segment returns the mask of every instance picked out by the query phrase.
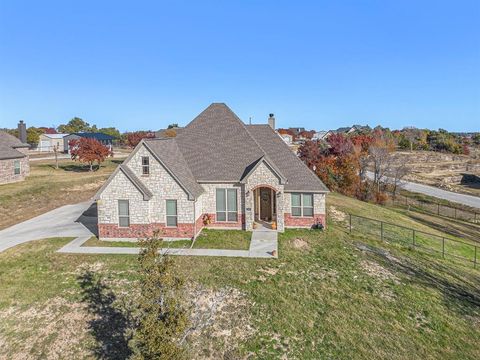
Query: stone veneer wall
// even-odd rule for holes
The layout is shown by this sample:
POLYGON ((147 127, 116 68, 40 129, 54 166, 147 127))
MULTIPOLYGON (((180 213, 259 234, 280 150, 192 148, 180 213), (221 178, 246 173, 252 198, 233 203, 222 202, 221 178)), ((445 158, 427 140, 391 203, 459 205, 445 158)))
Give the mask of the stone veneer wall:
POLYGON ((245 201, 245 224, 246 230, 253 230, 254 212, 254 198, 253 189, 263 186, 268 186, 272 188, 276 191, 277 221, 277 231, 284 231, 284 185, 280 184, 280 180, 264 162, 261 162, 257 167, 253 173, 249 175, 245 185, 245 190, 248 194, 245 201))
POLYGON ((8 159, 0 160, 0 184, 3 184, 21 181, 23 181, 27 175, 28 176, 30 171, 29 162, 28 155, 27 157, 15 159, 8 159), (14 173, 14 164, 17 159, 20 163, 20 174, 16 175, 14 173))
POLYGON ((134 238, 151 236, 154 230, 158 230, 161 236, 177 238, 190 238, 194 236, 194 223, 198 218, 198 214, 194 217, 195 202, 188 199, 186 192, 180 186, 146 148, 142 146, 134 154, 127 165, 152 193, 153 197, 148 201, 143 200, 143 196, 140 192, 120 170, 101 195, 98 204, 98 212, 99 234, 100 238, 134 238), (118 200, 129 200, 130 210, 130 228, 118 227, 118 200), (177 200, 177 227, 166 227, 166 199, 177 200), (148 156, 150 160, 150 174, 146 176, 142 175, 141 156, 148 156))

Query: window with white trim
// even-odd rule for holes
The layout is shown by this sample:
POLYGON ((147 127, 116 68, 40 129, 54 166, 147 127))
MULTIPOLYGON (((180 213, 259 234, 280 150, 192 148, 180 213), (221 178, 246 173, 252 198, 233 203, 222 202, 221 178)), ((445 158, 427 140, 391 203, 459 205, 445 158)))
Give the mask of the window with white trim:
POLYGON ((297 193, 291 193, 291 212, 292 216, 303 217, 313 217, 314 213, 313 204, 313 194, 297 193))
POLYGON ((130 226, 129 205, 129 201, 127 200, 118 200, 118 207, 119 223, 119 227, 128 227, 130 226))
POLYGON ((176 227, 178 223, 177 206, 177 200, 166 200, 166 225, 169 227, 176 227))
POLYGON ((229 189, 218 188, 216 191, 216 222, 235 222, 238 220, 237 205, 237 189, 229 189))
POLYGON ((14 163, 14 175, 19 175, 21 172, 21 165, 19 160, 15 160, 14 163))
POLYGON ((147 156, 143 156, 142 159, 142 175, 148 176, 149 174, 149 157, 147 156))

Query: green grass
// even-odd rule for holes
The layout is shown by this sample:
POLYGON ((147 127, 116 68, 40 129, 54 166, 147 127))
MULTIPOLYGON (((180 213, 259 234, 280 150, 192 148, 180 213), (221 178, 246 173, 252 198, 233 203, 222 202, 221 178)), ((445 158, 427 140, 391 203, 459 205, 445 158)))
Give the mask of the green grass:
POLYGON ((223 249, 244 250, 248 250, 250 245, 251 233, 246 231, 238 230, 225 230, 203 229, 195 241, 193 248, 210 249, 223 249))
MULTIPOLYGON (((395 243, 382 242, 374 236, 349 235, 344 221, 333 221, 333 214, 326 231, 288 230, 279 235, 279 260, 208 257, 174 257, 175 270, 186 277, 189 288, 199 286, 210 291, 233 289, 241 294, 241 299, 234 298, 228 306, 217 306, 217 314, 199 337, 189 340, 189 345, 198 350, 189 357, 277 359, 283 357, 297 359, 479 359, 480 352, 480 272, 467 267, 454 264, 395 243), (246 306, 240 313, 232 311, 239 302, 246 306), (242 335, 237 329, 245 329, 244 323, 253 330, 242 335), (219 322, 221 328, 214 331, 210 328, 219 322)), ((63 358, 95 358, 91 349, 99 341, 89 330, 91 308, 82 306, 85 296, 79 280, 88 268, 106 282, 120 304, 133 299, 138 266, 136 257, 129 255, 80 255, 55 253, 71 239, 51 239, 23 244, 0 254, 0 359, 23 355, 32 358, 48 358, 60 353, 63 358)), ((351 209, 364 215, 424 229, 430 232, 436 231, 396 211, 332 194, 328 200, 330 214, 333 207, 341 211, 351 209)), ((104 331, 109 335, 113 328, 106 326, 104 331)))

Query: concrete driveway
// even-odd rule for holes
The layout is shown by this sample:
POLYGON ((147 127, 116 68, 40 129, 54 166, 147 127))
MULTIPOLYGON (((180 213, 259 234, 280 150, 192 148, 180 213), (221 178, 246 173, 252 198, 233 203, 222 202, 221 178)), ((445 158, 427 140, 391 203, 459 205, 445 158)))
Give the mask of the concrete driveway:
POLYGON ((96 235, 97 231, 96 204, 91 201, 81 203, 72 205, 67 205, 56 209, 26 221, 15 225, 0 231, 0 252, 19 244, 34 240, 56 237, 68 237, 91 236, 96 235))

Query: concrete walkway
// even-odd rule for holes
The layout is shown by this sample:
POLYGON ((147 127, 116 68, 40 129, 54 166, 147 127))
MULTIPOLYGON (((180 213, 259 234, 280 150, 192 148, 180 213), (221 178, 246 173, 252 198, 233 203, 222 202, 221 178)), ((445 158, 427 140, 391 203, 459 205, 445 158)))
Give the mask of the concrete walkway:
MULTIPOLYGON (((453 192, 445 190, 432 186, 411 182, 402 180, 399 184, 400 187, 408 191, 420 193, 431 196, 457 203, 480 209, 480 197, 458 193, 453 192)), ((374 179, 374 174, 368 170, 366 174, 369 179, 374 179)), ((386 177, 385 181, 392 183, 393 179, 386 177)))
MULTIPOLYGON (((159 251, 164 254, 167 253, 171 255, 188 256, 211 256, 232 257, 255 258, 261 258, 274 259, 278 258, 277 232, 270 230, 256 230, 252 232, 252 239, 250 242, 250 250, 207 249, 171 248, 164 248, 159 251)), ((140 248, 136 247, 120 247, 98 246, 81 246, 92 236, 80 236, 63 247, 57 252, 72 254, 97 254, 138 255, 140 248)))
MULTIPOLYGON (((208 249, 172 248, 165 248, 161 249, 161 253, 167 253, 171 255, 186 256, 202 256, 225 257, 260 258, 278 258, 277 231, 267 230, 265 231, 257 230, 252 232, 252 237, 249 250, 208 249)), ((82 246, 91 236, 80 236, 57 251, 61 253, 86 254, 117 254, 136 255, 141 250, 137 247, 98 247, 82 246)))

